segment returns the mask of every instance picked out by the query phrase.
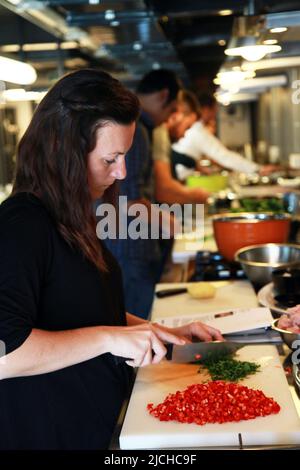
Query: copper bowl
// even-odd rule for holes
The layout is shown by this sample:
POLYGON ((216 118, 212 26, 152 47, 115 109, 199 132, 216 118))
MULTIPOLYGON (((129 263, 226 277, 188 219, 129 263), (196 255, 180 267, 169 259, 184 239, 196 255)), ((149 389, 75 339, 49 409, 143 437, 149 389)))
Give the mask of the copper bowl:
POLYGON ((245 213, 228 213, 217 215, 213 217, 213 227, 216 243, 219 251, 226 259, 230 261, 234 260, 235 253, 242 248, 248 246, 269 243, 285 243, 288 239, 290 228, 291 218, 290 214, 258 213, 243 212, 245 213))

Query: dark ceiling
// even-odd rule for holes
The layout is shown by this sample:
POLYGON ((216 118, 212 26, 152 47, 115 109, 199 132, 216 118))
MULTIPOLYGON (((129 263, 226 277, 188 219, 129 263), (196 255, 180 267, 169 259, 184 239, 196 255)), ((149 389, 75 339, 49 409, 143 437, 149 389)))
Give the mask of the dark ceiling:
MULTIPOLYGON (((129 85, 133 85, 143 74, 153 68, 165 67, 175 70, 185 82, 190 81, 195 88, 206 89, 212 86, 212 80, 225 58, 224 51, 230 37, 234 17, 248 13, 250 6, 255 14, 260 14, 300 10, 300 1, 250 1, 234 0, 230 1, 214 0, 209 1, 177 0, 125 0, 121 1, 105 0, 0 0, 0 54, 25 60, 33 64, 38 72, 38 79, 34 87, 39 88, 46 87, 63 72, 86 66, 101 67, 113 73, 129 85), (58 43, 56 50, 45 51, 42 45, 38 50, 32 52, 31 44, 58 43), (224 10, 232 10, 231 14, 224 16, 220 14, 224 10), (19 46, 19 50, 14 52, 6 46, 19 46), (75 45, 65 42, 75 41, 75 45)), ((293 54, 300 54, 300 41, 294 41, 293 54)))

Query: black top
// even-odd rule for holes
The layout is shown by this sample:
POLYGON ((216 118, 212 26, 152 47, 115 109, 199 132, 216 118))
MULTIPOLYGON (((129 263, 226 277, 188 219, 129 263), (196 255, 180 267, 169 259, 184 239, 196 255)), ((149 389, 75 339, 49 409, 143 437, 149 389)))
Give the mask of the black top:
MULTIPOLYGON (((73 249, 63 240, 49 214, 38 198, 27 193, 20 193, 5 201, 0 207, 0 340, 4 341, 7 354, 21 346, 34 328, 54 331, 100 325, 126 325, 123 301, 121 274, 117 263, 108 250, 103 247, 105 259, 110 268, 109 273, 100 273, 80 252, 73 249)), ((122 402, 127 393, 129 381, 129 369, 126 364, 118 365, 111 354, 105 354, 95 358, 51 373, 0 380, 0 449, 102 449, 108 446, 122 402)))

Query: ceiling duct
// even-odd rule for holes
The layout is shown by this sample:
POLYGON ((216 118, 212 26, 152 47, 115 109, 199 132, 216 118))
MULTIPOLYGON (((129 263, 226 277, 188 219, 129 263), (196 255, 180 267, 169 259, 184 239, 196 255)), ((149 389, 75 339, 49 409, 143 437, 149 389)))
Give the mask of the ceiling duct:
POLYGON ((58 38, 64 40, 77 40, 82 47, 94 51, 97 49, 97 45, 92 40, 86 31, 77 27, 71 28, 70 27, 64 17, 59 14, 47 6, 47 4, 41 1, 15 0, 0 0, 0 4, 14 13, 21 16, 32 23, 58 38))
POLYGON ((298 27, 300 23, 300 11, 286 11, 288 12, 273 13, 267 14, 265 17, 265 28, 270 29, 286 27, 298 27))
POLYGON ((117 24, 134 23, 139 23, 143 21, 153 21, 157 20, 157 18, 153 11, 147 10, 116 11, 112 10, 108 10, 105 12, 81 13, 75 13, 69 12, 66 18, 67 22, 70 26, 86 26, 97 25, 112 26, 117 24))

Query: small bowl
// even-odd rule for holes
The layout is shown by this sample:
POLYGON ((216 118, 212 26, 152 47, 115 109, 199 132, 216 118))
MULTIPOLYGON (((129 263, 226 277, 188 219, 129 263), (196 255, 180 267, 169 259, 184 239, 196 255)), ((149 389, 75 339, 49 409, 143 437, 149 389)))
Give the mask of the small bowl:
POLYGON ((197 188, 197 187, 205 189, 213 193, 218 192, 224 190, 228 187, 228 173, 221 174, 217 173, 218 174, 204 175, 192 175, 187 177, 186 183, 188 187, 193 188, 197 188))
POLYGON ((284 330, 277 327, 278 321, 279 323, 280 318, 277 318, 272 324, 272 329, 280 333, 281 337, 283 341, 289 348, 293 350, 300 346, 300 339, 300 334, 294 333, 287 330, 284 330), (294 341, 298 340, 299 342, 299 343, 294 345, 294 348, 293 345, 294 341))
POLYGON ((300 268, 294 267, 288 267, 286 268, 282 268, 274 269, 272 273, 272 279, 275 291, 279 295, 289 296, 300 295, 300 268))

